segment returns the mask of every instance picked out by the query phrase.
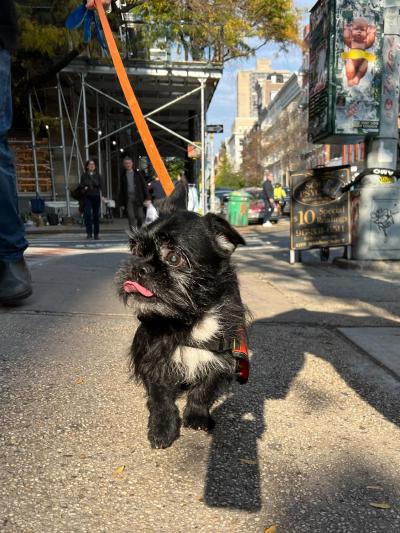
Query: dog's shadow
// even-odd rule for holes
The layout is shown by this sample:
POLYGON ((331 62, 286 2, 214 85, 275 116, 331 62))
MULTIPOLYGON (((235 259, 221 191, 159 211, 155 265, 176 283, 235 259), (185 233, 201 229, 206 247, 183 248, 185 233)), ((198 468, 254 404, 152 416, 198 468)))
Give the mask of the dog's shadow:
POLYGON ((269 354, 274 348, 268 345, 264 351, 258 342, 257 350, 253 350, 251 362, 251 372, 249 382, 245 385, 234 384, 229 395, 211 411, 217 423, 212 435, 204 499, 206 504, 213 507, 222 507, 239 509, 250 512, 255 512, 261 509, 261 491, 260 468, 257 447, 257 442, 266 429, 264 413, 266 400, 284 398, 292 381, 303 365, 303 353, 299 353, 295 358, 291 352, 291 363, 287 365, 284 360, 272 361, 269 354))

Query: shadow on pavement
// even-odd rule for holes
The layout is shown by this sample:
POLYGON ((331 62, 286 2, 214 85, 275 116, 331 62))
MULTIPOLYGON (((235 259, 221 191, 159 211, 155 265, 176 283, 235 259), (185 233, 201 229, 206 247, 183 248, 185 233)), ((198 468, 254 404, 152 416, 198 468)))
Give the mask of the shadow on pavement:
MULTIPOLYGON (((329 321, 328 313, 310 313, 302 308, 275 316, 267 325, 263 320, 254 321, 250 334, 250 343, 253 353, 251 361, 251 374, 248 384, 242 386, 234 384, 232 391, 222 403, 216 406, 212 412, 217 424, 212 434, 204 500, 208 506, 238 509, 257 513, 261 508, 261 484, 258 454, 258 440, 268 429, 267 401, 285 399, 295 378, 303 368, 306 352, 304 339, 299 343, 289 334, 285 337, 277 337, 277 328, 289 328, 293 321, 293 328, 309 330, 308 336, 321 331, 321 321, 329 321), (299 312, 303 314, 304 326, 298 323, 299 312), (279 341, 279 350, 275 343, 279 341)), ((365 362, 366 355, 359 354, 359 360, 353 361, 348 357, 349 345, 344 339, 337 339, 343 351, 338 353, 328 347, 334 344, 335 334, 327 328, 325 334, 332 338, 327 342, 315 340, 317 348, 308 347, 316 357, 322 358, 331 364, 343 380, 366 402, 393 424, 400 426, 399 402, 393 403, 393 396, 382 394, 382 387, 374 381, 376 376, 368 376, 358 365, 360 360, 365 362)), ((313 412, 324 408, 332 400, 319 393, 318 388, 307 392, 308 409, 313 412)), ((346 320, 345 316, 330 314, 332 322, 346 320)), ((357 457, 354 457, 354 471, 363 466, 357 464, 357 457)), ((275 442, 267 446, 281 446, 275 442)), ((377 370, 372 364, 372 374, 377 370)), ((367 358, 367 364, 371 369, 371 363, 367 358)))

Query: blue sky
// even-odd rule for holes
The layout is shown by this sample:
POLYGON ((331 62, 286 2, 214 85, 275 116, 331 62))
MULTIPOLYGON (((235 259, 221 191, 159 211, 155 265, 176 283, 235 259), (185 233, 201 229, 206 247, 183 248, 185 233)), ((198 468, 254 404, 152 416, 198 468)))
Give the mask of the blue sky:
MULTIPOLYGON (((278 69, 286 69, 294 72, 298 70, 301 64, 301 52, 297 47, 293 46, 285 53, 279 50, 278 46, 274 44, 268 44, 259 49, 255 57, 230 61, 225 64, 223 76, 215 92, 210 106, 207 113, 207 124, 224 124, 224 133, 215 135, 215 149, 218 150, 221 143, 225 138, 229 137, 234 118, 236 114, 236 75, 239 70, 249 70, 255 68, 256 62, 256 57, 267 57, 272 59, 272 67, 278 69)), ((298 0, 295 3, 297 7, 308 8, 315 3, 298 0)))

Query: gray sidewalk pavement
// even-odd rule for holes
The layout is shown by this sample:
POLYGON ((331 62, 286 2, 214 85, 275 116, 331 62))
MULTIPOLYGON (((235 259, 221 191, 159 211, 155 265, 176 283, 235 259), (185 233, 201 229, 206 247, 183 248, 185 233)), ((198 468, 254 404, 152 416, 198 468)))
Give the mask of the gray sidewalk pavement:
POLYGON ((235 385, 217 402, 212 413, 218 423, 211 435, 183 429, 180 439, 168 450, 150 450, 146 436, 147 415, 142 387, 127 380, 127 354, 136 325, 130 312, 116 299, 112 276, 126 253, 124 238, 109 245, 104 229, 104 244, 84 248, 79 236, 55 256, 46 237, 33 237, 28 256, 31 265, 35 289, 33 297, 19 308, 0 308, 0 428, 0 530, 8 533, 105 532, 110 533, 155 532, 262 532, 275 525, 277 533, 305 532, 394 533, 400 531, 400 408, 400 383, 389 363, 376 362, 372 353, 376 339, 394 333, 390 342, 394 351, 400 318, 399 278, 394 275, 343 270, 329 264, 320 264, 312 254, 305 255, 306 264, 289 266, 286 224, 265 231, 258 227, 246 229, 247 247, 234 253, 244 298, 254 317, 250 335, 252 370, 248 385, 235 385), (359 331, 363 344, 353 334, 359 331))

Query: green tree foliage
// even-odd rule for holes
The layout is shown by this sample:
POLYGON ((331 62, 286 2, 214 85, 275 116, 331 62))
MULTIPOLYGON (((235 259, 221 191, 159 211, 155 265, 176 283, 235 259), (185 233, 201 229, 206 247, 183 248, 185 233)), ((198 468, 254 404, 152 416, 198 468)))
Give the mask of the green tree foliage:
POLYGON ((263 179, 262 152, 262 136, 260 131, 258 128, 254 128, 246 135, 243 146, 241 172, 245 176, 246 186, 250 186, 259 187, 262 183, 263 179))
POLYGON ((131 12, 139 19, 152 24, 153 30, 148 33, 153 38, 157 36, 168 41, 179 41, 185 46, 190 47, 193 59, 195 50, 199 53, 207 46, 212 45, 221 45, 222 49, 221 61, 237 57, 251 55, 260 45, 270 41, 274 41, 283 45, 290 43, 299 43, 298 25, 299 19, 299 13, 294 7, 293 0, 127 0, 127 4, 132 6, 131 12))
POLYGON ((216 187, 225 187, 235 189, 239 189, 245 185, 245 181, 242 175, 234 171, 228 157, 225 144, 223 143, 220 150, 220 157, 219 164, 217 169, 215 181, 216 187))
POLYGON ((178 175, 184 173, 185 169, 185 161, 179 158, 168 158, 166 162, 166 166, 170 175, 171 179, 176 179, 178 175))

